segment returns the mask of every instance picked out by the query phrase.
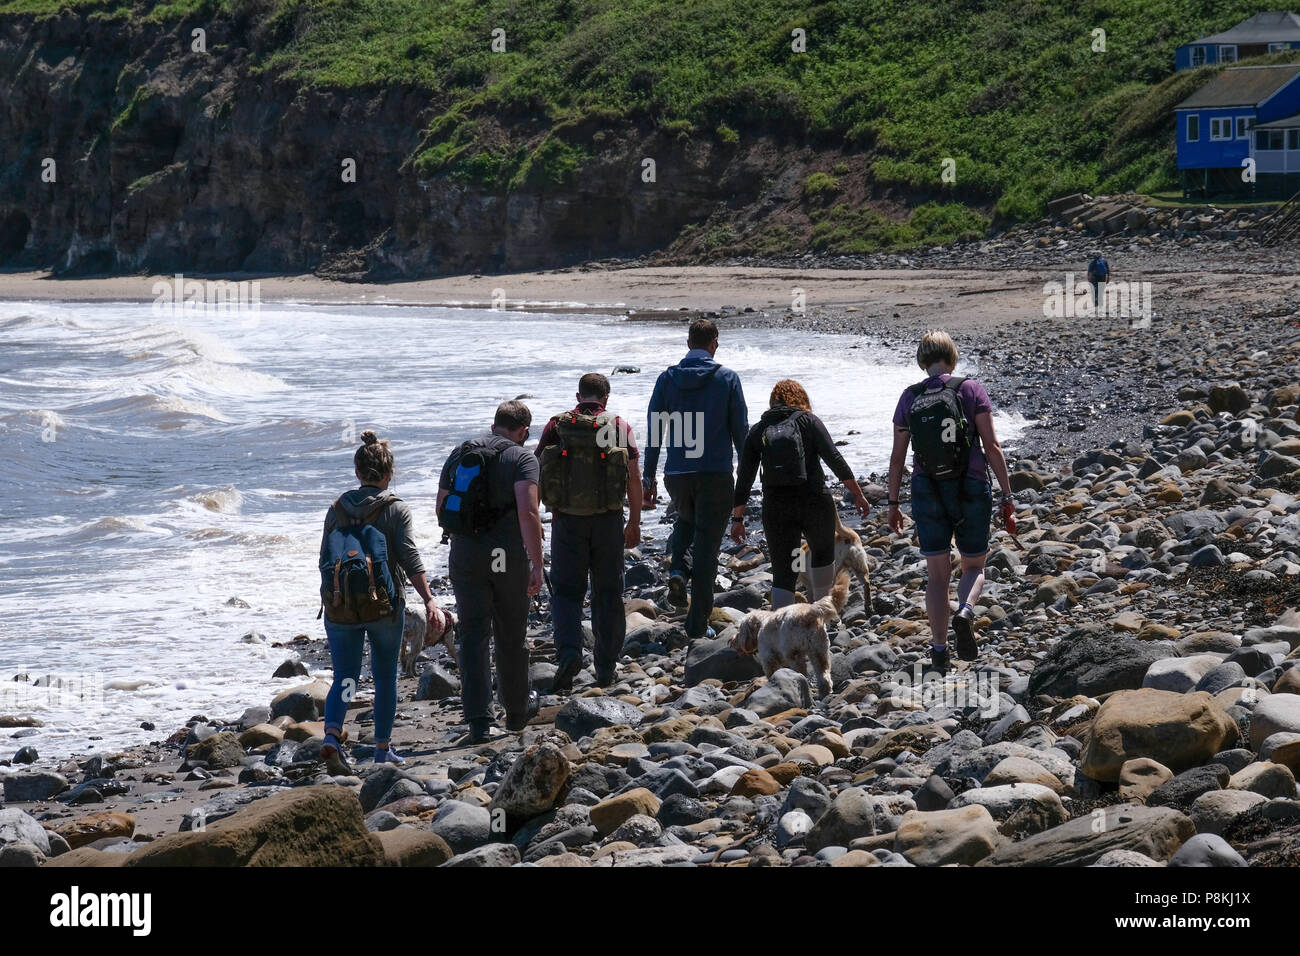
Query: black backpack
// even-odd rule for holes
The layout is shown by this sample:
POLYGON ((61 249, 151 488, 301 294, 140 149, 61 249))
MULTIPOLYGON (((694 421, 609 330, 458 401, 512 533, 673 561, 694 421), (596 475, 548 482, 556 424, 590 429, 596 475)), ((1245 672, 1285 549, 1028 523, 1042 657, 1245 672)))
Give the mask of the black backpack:
POLYGON ((969 463, 972 442, 971 431, 957 390, 967 379, 959 377, 950 377, 940 388, 927 388, 927 383, 923 382, 909 388, 913 401, 908 419, 912 446, 917 468, 936 480, 954 480, 964 476, 969 463))
POLYGON ((761 463, 763 470, 763 482, 765 486, 781 487, 802 485, 807 482, 805 451, 802 433, 803 412, 796 411, 780 421, 766 427, 762 433, 761 463))
POLYGON ((502 452, 512 444, 508 440, 500 439, 489 444, 479 439, 463 442, 452 480, 452 486, 437 513, 440 525, 446 533, 477 537, 486 535, 513 506, 501 507, 492 505, 490 477, 502 452))

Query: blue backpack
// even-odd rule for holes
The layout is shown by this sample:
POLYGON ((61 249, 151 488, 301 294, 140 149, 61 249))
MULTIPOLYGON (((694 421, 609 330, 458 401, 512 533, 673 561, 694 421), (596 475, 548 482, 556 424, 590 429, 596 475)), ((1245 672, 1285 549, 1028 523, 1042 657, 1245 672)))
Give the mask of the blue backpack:
MULTIPOLYGON (((339 624, 359 624, 371 622, 392 614, 399 603, 395 583, 389 567, 386 535, 371 523, 391 503, 401 499, 389 497, 377 504, 360 523, 337 525, 326 535, 325 556, 320 562, 322 607, 328 621, 339 624)), ((334 505, 336 520, 342 520, 343 512, 337 500, 334 505)))

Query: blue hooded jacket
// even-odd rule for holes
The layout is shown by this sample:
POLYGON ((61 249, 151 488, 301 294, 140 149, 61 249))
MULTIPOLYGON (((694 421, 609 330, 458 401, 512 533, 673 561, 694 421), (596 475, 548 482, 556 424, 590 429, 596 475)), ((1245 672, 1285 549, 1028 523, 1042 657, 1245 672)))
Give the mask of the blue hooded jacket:
POLYGON ((692 349, 680 363, 665 370, 658 378, 648 406, 648 430, 644 454, 643 477, 647 482, 654 481, 661 449, 667 446, 664 475, 703 473, 731 473, 733 469, 733 449, 738 457, 748 434, 747 408, 739 378, 735 372, 715 362, 706 349, 692 349))

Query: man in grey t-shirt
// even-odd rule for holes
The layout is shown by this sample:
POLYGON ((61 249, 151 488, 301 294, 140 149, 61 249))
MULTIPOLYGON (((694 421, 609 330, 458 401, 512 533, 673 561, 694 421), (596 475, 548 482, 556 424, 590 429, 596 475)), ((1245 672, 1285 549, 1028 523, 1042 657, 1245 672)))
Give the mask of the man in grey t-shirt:
POLYGON ((487 472, 489 505, 501 512, 494 524, 482 535, 452 534, 449 572, 458 607, 463 710, 470 727, 471 742, 487 741, 492 720, 490 634, 494 636, 500 695, 509 731, 520 731, 537 712, 538 696, 529 690, 526 630, 530 598, 539 592, 543 583, 542 540, 538 487, 539 467, 536 457, 523 448, 531 422, 531 411, 518 400, 499 405, 491 433, 458 446, 448 458, 441 473, 437 503, 439 512, 452 489, 460 460, 467 447, 490 449, 498 453, 487 472))

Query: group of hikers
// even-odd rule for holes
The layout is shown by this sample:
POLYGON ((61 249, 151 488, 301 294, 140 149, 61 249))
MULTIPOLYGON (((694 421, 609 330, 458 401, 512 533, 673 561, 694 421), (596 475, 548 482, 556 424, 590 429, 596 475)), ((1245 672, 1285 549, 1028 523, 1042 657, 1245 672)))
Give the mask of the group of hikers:
MULTIPOLYGON (((568 693, 583 667, 582 606, 590 590, 594 684, 612 686, 625 636, 623 597, 625 550, 641 543, 640 514, 658 507, 657 470, 664 449, 664 482, 676 513, 670 539, 668 600, 685 610, 684 642, 710 637, 718 554, 725 534, 743 544, 749 494, 761 467, 761 520, 771 560, 773 610, 793 603, 804 541, 808 543, 809 601, 831 591, 838 512, 822 464, 842 482, 863 518, 871 506, 800 383, 786 378, 773 386, 767 410, 751 429, 739 375, 717 362, 718 331, 714 322, 699 318, 690 324, 685 358, 659 375, 649 402, 644 456, 627 422, 607 410, 610 380, 595 371, 580 377, 574 408, 548 420, 534 449, 527 449, 533 414, 517 399, 498 406, 489 433, 459 443, 443 464, 437 499, 438 522, 450 539, 449 575, 455 598, 463 711, 472 744, 489 740, 493 723, 491 646, 495 648, 497 687, 507 731, 520 731, 538 711, 538 693, 530 688, 526 629, 531 600, 544 586, 542 502, 552 514, 549 581, 556 661, 552 690, 568 693)), ((896 406, 888 488, 888 524, 896 535, 904 531, 900 494, 907 449, 912 447, 911 512, 927 567, 926 607, 931 629, 931 665, 941 673, 949 669, 949 617, 961 660, 977 658, 972 612, 983 585, 993 507, 989 468, 1001 487, 1003 520, 1012 516, 1009 479, 985 389, 973 379, 953 376, 959 352, 947 332, 925 334, 915 356, 927 378, 904 391, 896 406), (950 610, 951 546, 955 538, 961 561, 956 613, 950 610)), ((373 670, 375 762, 404 762, 391 746, 407 580, 415 588, 432 622, 444 621, 412 537, 412 510, 388 490, 395 467, 390 444, 367 430, 353 460, 359 487, 342 495, 326 513, 320 556, 322 602, 333 665, 333 684, 325 705, 324 759, 339 758, 346 707, 360 676, 363 642, 370 640, 373 670)))

